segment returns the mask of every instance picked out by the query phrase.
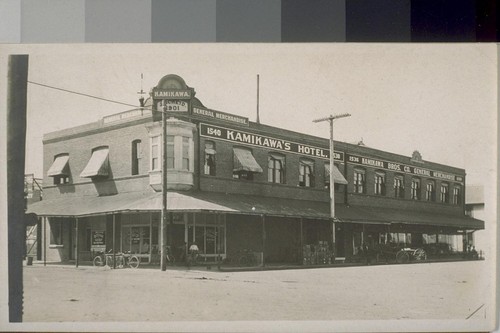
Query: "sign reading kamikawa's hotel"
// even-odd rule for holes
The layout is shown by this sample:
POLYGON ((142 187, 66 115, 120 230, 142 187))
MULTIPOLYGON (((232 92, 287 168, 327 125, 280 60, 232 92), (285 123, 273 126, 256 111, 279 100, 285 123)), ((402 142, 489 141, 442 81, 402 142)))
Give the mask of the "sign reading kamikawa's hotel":
MULTIPOLYGON (((205 137, 212 138, 247 145, 273 149, 275 150, 325 159, 329 159, 329 149, 302 144, 276 138, 213 125, 209 125, 200 123, 200 136, 205 137)), ((388 170, 404 173, 441 179, 449 181, 460 182, 464 181, 463 176, 444 172, 431 170, 424 168, 412 166, 397 162, 386 161, 355 155, 349 154, 339 151, 334 151, 334 160, 344 162, 345 160, 351 164, 357 164, 362 166, 388 170)))
MULTIPOLYGON (((311 146, 280 139, 246 132, 213 125, 202 124, 200 126, 200 135, 206 137, 214 138, 237 143, 254 146, 262 147, 287 152, 326 159, 329 159, 329 149, 311 146)), ((342 152, 335 151, 334 155, 334 159, 340 161, 344 161, 344 153, 342 152)))

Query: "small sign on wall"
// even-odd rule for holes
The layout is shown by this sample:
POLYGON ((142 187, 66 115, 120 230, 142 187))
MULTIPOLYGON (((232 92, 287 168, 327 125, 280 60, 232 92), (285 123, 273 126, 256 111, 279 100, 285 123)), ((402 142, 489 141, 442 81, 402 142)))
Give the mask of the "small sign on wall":
POLYGON ((91 250, 96 251, 105 251, 106 246, 105 231, 99 231, 95 230, 91 232, 91 250))

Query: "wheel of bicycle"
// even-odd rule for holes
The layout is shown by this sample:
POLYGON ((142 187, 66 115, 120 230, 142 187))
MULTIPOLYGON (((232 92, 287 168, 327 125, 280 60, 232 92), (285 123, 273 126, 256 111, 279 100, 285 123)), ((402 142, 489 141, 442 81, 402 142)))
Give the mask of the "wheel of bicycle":
POLYGON ((415 249, 414 255, 414 259, 417 261, 425 261, 427 258, 426 251, 420 248, 416 250, 415 249))
POLYGON ((93 261, 93 265, 97 267, 101 267, 105 265, 104 264, 101 256, 96 256, 93 261))
POLYGON ((238 260, 238 264, 241 266, 245 266, 244 267, 249 265, 249 258, 245 255, 241 256, 238 260))
POLYGON ((175 256, 174 256, 170 254, 170 255, 167 256, 168 261, 172 264, 176 262, 176 260, 175 256))
POLYGON ((408 263, 409 261, 409 254, 405 251, 401 250, 397 252, 396 257, 396 262, 401 264, 404 263, 408 263))
POLYGON ((128 261, 128 264, 130 268, 137 268, 139 266, 140 262, 139 258, 136 256, 131 256, 128 261))

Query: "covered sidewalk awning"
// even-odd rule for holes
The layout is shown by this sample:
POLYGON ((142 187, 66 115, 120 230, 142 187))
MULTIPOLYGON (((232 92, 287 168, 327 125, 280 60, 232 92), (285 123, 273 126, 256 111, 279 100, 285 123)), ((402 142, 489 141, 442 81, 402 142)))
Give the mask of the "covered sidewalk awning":
MULTIPOLYGON (((314 219, 330 219, 330 208, 328 200, 324 202, 237 194, 231 194, 208 192, 167 192, 167 210, 178 212, 215 212, 239 214, 265 215, 314 219)), ((131 192, 108 196, 86 196, 82 197, 64 196, 56 199, 40 201, 28 207, 28 213, 35 213, 40 216, 64 216, 73 217, 109 214, 123 212, 142 212, 161 211, 162 205, 162 194, 155 192, 131 192)), ((336 220, 342 223, 399 224, 405 224, 429 226, 445 226, 468 229, 484 229, 484 221, 479 220, 462 215, 448 215, 416 211, 364 206, 348 206, 339 203, 336 207, 336 220)))

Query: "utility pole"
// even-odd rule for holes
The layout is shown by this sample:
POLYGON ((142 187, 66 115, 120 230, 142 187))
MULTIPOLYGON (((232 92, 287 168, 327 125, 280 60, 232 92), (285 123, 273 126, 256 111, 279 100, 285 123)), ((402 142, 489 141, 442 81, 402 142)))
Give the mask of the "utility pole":
POLYGON ((161 270, 166 272, 167 238, 167 184, 167 126, 165 104, 165 99, 162 104, 163 105, 162 114, 162 178, 162 204, 160 232, 161 238, 161 270))
POLYGON ((330 216, 332 220, 332 236, 333 250, 335 250, 336 237, 335 232, 335 195, 333 169, 334 171, 334 152, 333 129, 333 121, 336 119, 352 116, 348 113, 336 115, 331 115, 328 117, 313 120, 315 123, 324 121, 328 121, 330 125, 330 140, 329 149, 330 147, 329 155, 330 177, 330 216))
POLYGON ((23 285, 22 260, 25 244, 25 223, 24 218, 25 212, 24 187, 25 153, 26 131, 27 88, 28 68, 28 55, 10 55, 8 66, 7 122, 7 169, 8 217, 8 275, 9 297, 9 322, 22 322, 23 302, 23 285))

